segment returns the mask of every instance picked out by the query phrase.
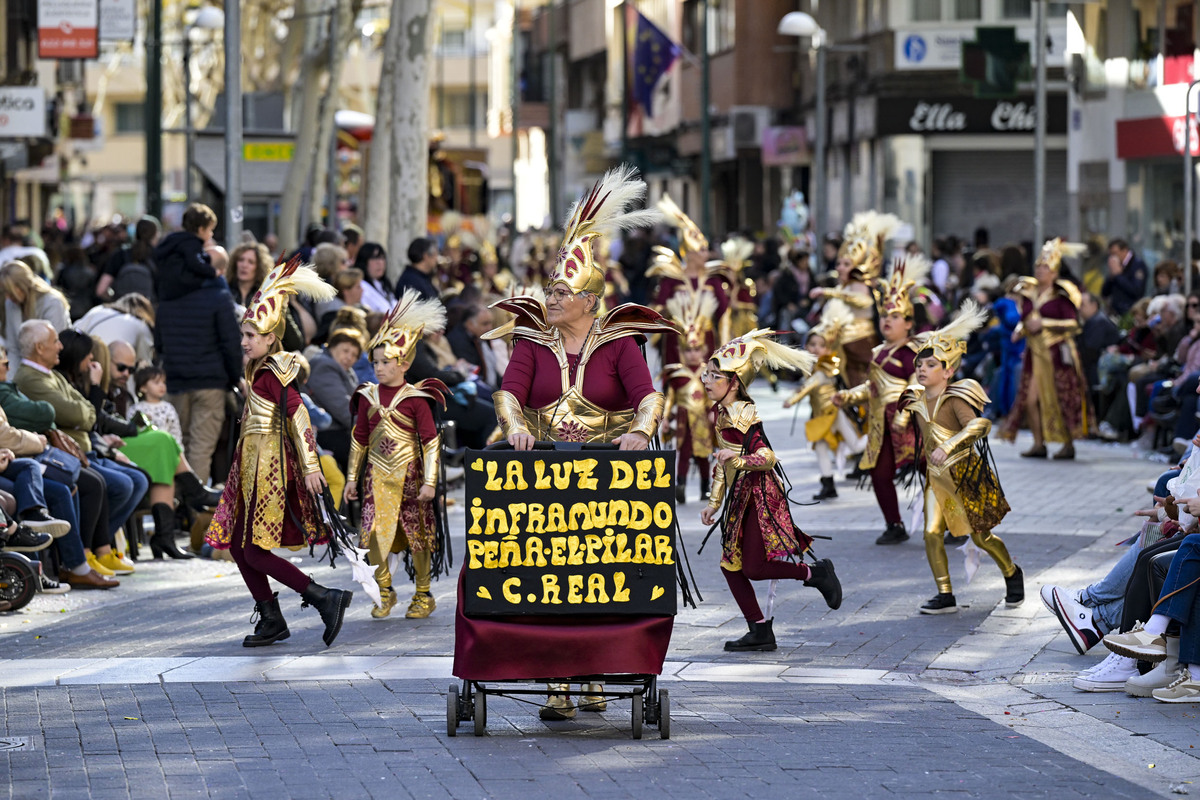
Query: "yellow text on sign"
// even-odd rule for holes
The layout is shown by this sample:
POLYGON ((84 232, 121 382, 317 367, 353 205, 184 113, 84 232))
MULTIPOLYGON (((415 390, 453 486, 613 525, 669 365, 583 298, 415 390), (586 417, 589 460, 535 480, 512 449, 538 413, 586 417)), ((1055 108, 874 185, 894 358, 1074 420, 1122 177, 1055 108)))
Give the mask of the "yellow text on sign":
POLYGON ((250 142, 243 144, 243 157, 244 161, 261 162, 289 162, 293 159, 294 151, 294 142, 250 142))

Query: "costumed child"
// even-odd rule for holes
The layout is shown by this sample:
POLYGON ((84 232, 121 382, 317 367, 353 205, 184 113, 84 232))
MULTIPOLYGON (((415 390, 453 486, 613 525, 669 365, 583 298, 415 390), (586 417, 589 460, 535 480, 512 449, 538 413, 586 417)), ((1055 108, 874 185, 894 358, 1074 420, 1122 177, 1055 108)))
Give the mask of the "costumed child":
POLYGON ((824 304, 820 323, 809 331, 806 341, 806 349, 817 359, 812 373, 792 396, 785 401, 784 408, 790 408, 807 396, 811 407, 810 418, 805 426, 805 434, 816 455, 820 472, 821 490, 812 498, 817 501, 837 498, 834 474, 834 458, 836 453, 839 470, 846 454, 861 452, 866 445, 867 436, 861 434, 846 412, 831 402, 835 392, 845 388, 841 375, 841 359, 834 354, 842 331, 852 322, 853 316, 848 307, 838 299, 830 299, 824 304))
POLYGON ((239 439, 223 494, 205 538, 214 549, 229 549, 256 604, 258 620, 254 633, 242 640, 245 647, 265 646, 291 636, 280 609, 277 593, 271 593, 268 576, 303 596, 303 605, 316 607, 325 625, 323 640, 328 647, 338 635, 353 592, 322 587, 287 560, 270 552, 281 546, 294 550, 329 542, 317 499, 327 483, 320 470, 316 437, 296 383, 300 368, 298 354, 281 351, 289 297, 301 293, 315 300, 331 300, 335 290, 297 258, 273 268, 244 312, 241 327, 242 350, 246 359, 245 378, 249 386, 239 439))
POLYGON ((876 545, 893 545, 907 541, 909 535, 902 521, 895 484, 896 470, 910 466, 913 462, 915 442, 911 429, 897 430, 891 425, 900 397, 912 380, 916 350, 912 337, 915 311, 910 292, 922 284, 929 271, 929 261, 913 255, 905 261, 895 261, 887 281, 875 290, 883 343, 873 348, 867 381, 847 390, 835 393, 831 401, 838 407, 867 404, 868 442, 859 464, 860 469, 870 473, 874 494, 888 526, 876 540, 876 545))
POLYGON ((359 497, 358 481, 363 480, 362 538, 373 563, 382 601, 370 613, 376 619, 388 617, 397 601, 390 556, 407 550, 406 566, 417 587, 405 616, 410 619, 424 619, 437 607, 431 592, 431 578, 444 572, 445 537, 433 504, 440 475, 441 437, 434 420, 434 403, 444 406, 447 387, 439 379, 426 379, 414 385, 406 383, 405 374, 414 359, 417 344, 423 335, 440 333, 446 326, 446 311, 438 299, 422 300, 416 290, 405 291, 368 345, 378 382, 359 385, 351 401, 354 423, 345 497, 349 502, 359 497))
POLYGON ((1015 607, 1024 600, 1023 572, 1012 560, 1003 541, 992 532, 1010 509, 994 470, 987 438, 992 423, 981 415, 989 399, 981 385, 973 379, 951 381, 966 351, 966 338, 987 320, 987 312, 971 300, 966 300, 957 319, 942 328, 917 336, 916 379, 919 385, 908 386, 892 423, 895 430, 907 429, 915 420, 924 460, 924 544, 938 593, 919 608, 921 614, 943 614, 958 611, 950 577, 943 532, 947 527, 952 535, 971 538, 972 543, 989 555, 1000 569, 1006 582, 1005 606, 1015 607))
POLYGON ((713 403, 718 444, 711 497, 700 518, 704 525, 712 525, 719 517, 722 534, 721 570, 750 630, 741 639, 725 642, 726 651, 767 651, 776 649, 772 619, 762 614, 751 580, 793 579, 818 589, 832 610, 841 605, 842 588, 829 558, 808 565, 801 560, 813 541, 793 521, 788 501, 786 479, 771 446, 747 388, 762 367, 792 369, 808 374, 816 360, 811 354, 786 347, 770 338, 770 329, 759 329, 731 341, 712 354, 703 377, 708 396, 713 403))
POLYGON ((690 466, 694 460, 700 475, 700 492, 702 501, 709 497, 710 476, 709 457, 714 450, 715 438, 712 424, 708 414, 710 407, 701 378, 705 365, 705 357, 711 350, 706 345, 706 339, 712 332, 717 303, 716 297, 708 293, 693 293, 681 290, 666 303, 667 315, 683 328, 684 333, 679 336, 679 349, 684 363, 668 364, 664 369, 666 388, 665 414, 663 420, 664 439, 673 439, 678 453, 676 487, 677 503, 686 503, 686 484, 690 466))

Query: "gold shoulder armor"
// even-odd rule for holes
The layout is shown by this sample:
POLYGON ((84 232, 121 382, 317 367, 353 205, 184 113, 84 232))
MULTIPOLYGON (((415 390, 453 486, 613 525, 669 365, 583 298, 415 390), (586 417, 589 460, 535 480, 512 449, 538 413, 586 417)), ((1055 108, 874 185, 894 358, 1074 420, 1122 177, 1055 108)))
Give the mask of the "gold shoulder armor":
POLYGON ((300 371, 300 364, 298 354, 291 352, 280 352, 272 355, 267 358, 264 364, 269 370, 277 376, 283 386, 289 386, 296 380, 300 371))
POLYGON ((745 401, 736 401, 730 405, 726 411, 730 419, 731 426, 743 434, 747 432, 755 423, 759 422, 759 417, 756 406, 753 402, 745 401))
POLYGON ((499 300, 488 307, 495 308, 511 313, 515 318, 479 337, 485 340, 497 339, 511 334, 516 338, 527 338, 539 343, 547 344, 556 338, 557 334, 547 323, 545 318, 546 310, 544 304, 534 297, 526 296, 518 296, 499 300))
POLYGON ((374 406, 379 404, 379 388, 378 384, 372 383, 363 383, 358 386, 355 391, 355 396, 361 396, 367 401, 370 406, 374 406))
POLYGON ((671 249, 658 245, 653 248, 652 266, 646 272, 646 277, 671 278, 686 281, 686 277, 680 257, 671 249))
POLYGON ((1080 290, 1075 284, 1069 281, 1060 279, 1055 282, 1058 289, 1072 304, 1078 310, 1082 297, 1080 290))
POLYGON ((677 323, 664 317, 649 307, 631 303, 627 303, 613 309, 600 318, 597 335, 590 342, 588 352, 594 351, 599 345, 628 336, 646 336, 653 333, 683 333, 681 326, 677 323))
POLYGON ((900 403, 901 408, 911 403, 916 402, 922 399, 925 392, 925 388, 918 384, 912 384, 907 386, 901 396, 900 403))
POLYGON ((948 386, 946 392, 947 396, 960 398, 969 404, 977 413, 981 413, 990 400, 983 387, 975 379, 964 379, 952 383, 948 386))

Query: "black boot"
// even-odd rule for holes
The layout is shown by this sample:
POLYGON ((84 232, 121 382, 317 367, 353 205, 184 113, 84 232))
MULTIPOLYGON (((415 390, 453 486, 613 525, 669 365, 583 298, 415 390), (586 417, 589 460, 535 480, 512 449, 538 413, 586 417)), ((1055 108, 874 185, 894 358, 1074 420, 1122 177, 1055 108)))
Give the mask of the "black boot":
POLYGON ((150 545, 155 559, 161 559, 164 553, 173 559, 184 560, 194 558, 193 554, 180 550, 176 541, 176 537, 179 533, 174 510, 165 503, 155 503, 151 509, 156 530, 150 539, 150 545))
POLYGON ((352 597, 352 591, 324 588, 312 580, 309 585, 301 594, 303 600, 302 607, 311 606, 317 609, 325 626, 323 640, 326 646, 331 646, 341 628, 345 612, 350 604, 352 597))
POLYGON ((686 485, 677 482, 676 489, 676 498, 677 506, 686 504, 686 485))
POLYGON ((777 647, 772 629, 773 619, 760 622, 748 622, 749 632, 736 641, 727 641, 724 646, 725 651, 774 651, 777 647))
POLYGON ((821 482, 821 490, 813 496, 813 500, 818 501, 837 498, 838 494, 835 486, 835 482, 833 476, 827 477, 822 476, 820 480, 821 482))
POLYGON ((810 566, 811 574, 809 579, 804 581, 804 585, 817 588, 824 598, 829 608, 835 610, 840 607, 842 600, 842 587, 840 581, 836 575, 832 561, 828 559, 821 559, 810 566))
POLYGON ((881 536, 877 538, 875 543, 878 545, 892 545, 902 543, 910 538, 905 527, 902 523, 891 523, 881 536))
POLYGON ((255 603, 255 608, 258 618, 254 633, 245 637, 243 641, 243 647, 256 647, 268 645, 289 638, 290 632, 284 619, 278 602, 278 593, 275 593, 270 600, 255 603))
POLYGON ((1006 590, 1005 603, 1007 607, 1015 607, 1019 605, 1023 602, 1025 595, 1023 579, 1023 572, 1018 565, 1015 571, 1011 576, 1005 578, 1006 590))
POLYGON ((921 614, 933 615, 942 614, 953 613, 957 611, 956 599, 952 593, 939 593, 921 606, 919 610, 921 614))
POLYGON ((710 490, 711 470, 706 459, 697 459, 700 477, 700 483, 701 501, 707 501, 710 497, 710 490))
POLYGON ((184 500, 189 506, 198 511, 210 510, 218 505, 222 492, 210 488, 201 483, 196 473, 190 472, 176 474, 175 480, 179 487, 184 500))

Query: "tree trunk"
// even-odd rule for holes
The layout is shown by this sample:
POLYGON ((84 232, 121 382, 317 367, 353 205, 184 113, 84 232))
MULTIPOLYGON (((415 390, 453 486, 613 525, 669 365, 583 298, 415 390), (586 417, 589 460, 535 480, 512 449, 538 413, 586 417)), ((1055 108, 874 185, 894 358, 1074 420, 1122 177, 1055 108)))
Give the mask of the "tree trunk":
MULTIPOLYGON (((309 184, 318 142, 318 125, 305 122, 318 119, 321 97, 321 76, 327 61, 328 49, 325 37, 313 37, 317 41, 303 55, 296 85, 300 90, 299 112, 292 118, 298 121, 294 128, 296 135, 293 158, 290 164, 282 193, 278 235, 281 247, 289 251, 301 243, 301 229, 309 221, 304 204, 304 193, 309 184)), ((297 11, 305 20, 305 25, 317 25, 325 20, 319 15, 321 4, 315 0, 302 0, 297 11)))
MULTIPOLYGON (((392 113, 395 97, 396 66, 400 56, 402 38, 399 25, 390 24, 384 36, 381 70, 375 113, 375 123, 367 161, 366 183, 364 196, 363 225, 365 240, 383 244, 387 239, 391 194, 391 147, 392 113)), ((394 281, 403 263, 396 253, 389 261, 389 273, 394 281)), ((398 0, 393 1, 393 11, 399 4, 398 0)))
MULTIPOLYGON (((353 24, 362 8, 363 0, 337 3, 336 42, 330 53, 327 89, 321 101, 320 121, 314 166, 311 175, 311 188, 307 194, 311 199, 310 219, 316 220, 320 218, 327 194, 330 150, 335 140, 335 114, 341 103, 340 86, 341 77, 346 60, 346 55, 357 32, 353 24)), ((336 227, 335 209, 330 208, 327 225, 336 227)))
POLYGON ((391 105, 391 194, 387 248, 394 255, 389 260, 389 271, 396 275, 410 241, 427 233, 428 199, 428 120, 433 27, 432 0, 392 0, 391 25, 398 28, 400 42, 395 55, 394 99, 391 105))

